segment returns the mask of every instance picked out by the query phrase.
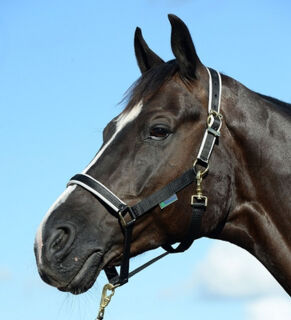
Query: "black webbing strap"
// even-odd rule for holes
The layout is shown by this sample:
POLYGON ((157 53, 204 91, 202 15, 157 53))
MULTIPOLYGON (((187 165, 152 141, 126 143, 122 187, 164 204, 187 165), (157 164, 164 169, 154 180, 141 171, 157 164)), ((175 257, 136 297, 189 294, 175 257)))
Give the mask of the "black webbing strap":
POLYGON ((129 224, 131 225, 126 226, 124 230, 124 240, 123 253, 121 265, 120 270, 120 274, 118 278, 118 283, 121 285, 127 282, 128 282, 129 269, 130 249, 132 234, 134 224, 129 224))
POLYGON ((113 266, 109 267, 105 267, 104 270, 108 279, 110 283, 114 285, 119 284, 117 285, 122 285, 128 282, 129 274, 129 267, 130 251, 130 247, 132 235, 133 228, 134 224, 131 224, 123 228, 124 232, 123 252, 120 270, 120 273, 118 274, 116 267, 113 266))
POLYGON ((220 106, 220 94, 221 88, 219 74, 217 71, 211 68, 208 68, 209 71, 211 75, 212 87, 212 91, 210 92, 212 96, 211 99, 211 107, 209 111, 212 110, 216 110, 214 111, 219 112, 220 106))
POLYGON ((212 125, 206 131, 203 140, 203 147, 202 147, 200 152, 198 158, 204 165, 205 163, 205 167, 208 165, 209 159, 211 155, 216 139, 219 135, 219 131, 221 124, 221 120, 217 121, 218 115, 217 117, 213 116, 214 119, 212 125))
POLYGON ((67 186, 71 185, 76 184, 81 186, 98 197, 100 199, 110 206, 114 211, 118 212, 120 208, 120 207, 125 205, 126 204, 122 201, 114 194, 107 188, 101 183, 97 180, 90 176, 85 174, 77 174, 71 178, 67 185, 67 186))
POLYGON ((134 213, 137 218, 141 216, 163 201, 167 200, 171 196, 177 192, 178 192, 190 184, 196 179, 196 175, 195 171, 191 168, 174 180, 161 189, 144 199, 135 205, 130 208, 134 213))
MULTIPOLYGON (((122 283, 123 284, 127 282, 129 278, 130 278, 146 268, 157 261, 161 259, 170 253, 171 252, 165 252, 153 258, 147 262, 133 270, 134 271, 129 272, 127 277, 127 281, 124 280, 122 283)), ((115 267, 111 266, 113 267, 105 267, 104 272, 105 270, 106 275, 109 280, 110 283, 114 285, 119 284, 120 284, 120 278, 117 271, 115 267)))
POLYGON ((169 244, 163 245, 162 248, 168 252, 171 253, 176 253, 183 252, 189 248, 191 246, 195 239, 199 238, 201 234, 201 225, 202 217, 206 209, 206 207, 204 203, 196 202, 190 206, 192 206, 192 212, 190 224, 186 235, 182 242, 175 248, 174 248, 169 244))

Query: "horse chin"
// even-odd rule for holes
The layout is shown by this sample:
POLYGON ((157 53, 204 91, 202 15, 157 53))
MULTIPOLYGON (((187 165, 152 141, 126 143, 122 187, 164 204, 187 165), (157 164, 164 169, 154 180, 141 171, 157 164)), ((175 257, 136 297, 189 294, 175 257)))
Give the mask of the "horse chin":
POLYGON ((64 286, 57 287, 60 291, 69 292, 76 295, 84 293, 92 287, 101 271, 106 266, 117 266, 121 264, 122 254, 118 254, 114 251, 110 250, 104 254, 104 253, 100 251, 94 252, 89 255, 80 268, 76 273, 73 278, 69 283, 64 286))
POLYGON ((66 286, 57 288, 61 291, 69 292, 73 294, 80 294, 85 292, 90 289, 93 285, 102 269, 102 255, 100 251, 93 253, 87 258, 73 278, 66 286))
POLYGON ((103 269, 106 267, 111 267, 116 266, 114 267, 120 266, 122 261, 123 253, 116 250, 110 250, 104 255, 103 260, 103 269))

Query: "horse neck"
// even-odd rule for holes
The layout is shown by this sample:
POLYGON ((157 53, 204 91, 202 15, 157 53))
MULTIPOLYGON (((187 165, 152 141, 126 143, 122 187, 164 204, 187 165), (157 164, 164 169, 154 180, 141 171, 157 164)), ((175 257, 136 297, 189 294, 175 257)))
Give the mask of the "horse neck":
POLYGON ((241 246, 258 258, 273 275, 289 294, 291 293, 291 250, 290 246, 291 212, 290 192, 291 188, 291 149, 288 145, 291 140, 291 110, 277 103, 251 91, 234 80, 226 77, 224 81, 222 106, 225 117, 225 143, 232 154, 233 170, 233 189, 231 209, 226 223, 220 238, 241 246))

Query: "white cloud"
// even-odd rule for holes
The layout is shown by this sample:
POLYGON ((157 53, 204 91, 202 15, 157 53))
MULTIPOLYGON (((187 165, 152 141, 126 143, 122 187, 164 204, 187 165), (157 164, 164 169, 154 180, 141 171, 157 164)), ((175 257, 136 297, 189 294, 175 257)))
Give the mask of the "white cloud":
POLYGON ((264 295, 272 295, 284 292, 282 288, 273 277, 260 262, 255 259, 251 254, 244 250, 227 242, 217 241, 210 250, 208 254, 198 267, 198 272, 195 272, 196 286, 198 281, 198 285, 205 294, 223 297, 238 298, 251 298, 264 295))
POLYGON ((241 302, 245 312, 246 320, 291 320, 291 304, 290 297, 267 270, 259 261, 246 251, 236 246, 226 242, 219 241, 215 241, 213 245, 209 250, 207 254, 194 271, 192 277, 187 279, 180 283, 164 289, 159 296, 163 298, 177 298, 181 293, 195 295, 195 299, 199 298, 207 299, 209 303, 216 301, 227 301, 229 304, 234 298, 237 302, 241 302))
POLYGON ((251 320, 291 320, 291 303, 290 298, 274 297, 269 297, 267 298, 262 298, 255 301, 247 305, 246 310, 246 319, 251 320))
POLYGON ((205 259, 201 262, 195 275, 194 285, 198 285, 201 294, 207 297, 243 299, 245 304, 246 320, 291 320, 291 300, 283 289, 261 263, 249 253, 242 249, 229 243, 217 241, 210 250, 205 259))

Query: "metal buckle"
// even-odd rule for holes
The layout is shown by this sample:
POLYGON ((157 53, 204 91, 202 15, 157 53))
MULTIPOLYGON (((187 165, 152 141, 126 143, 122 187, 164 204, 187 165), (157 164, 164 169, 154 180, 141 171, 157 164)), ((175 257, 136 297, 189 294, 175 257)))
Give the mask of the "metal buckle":
POLYGON ((136 220, 136 216, 131 207, 125 206, 123 206, 118 212, 119 219, 121 224, 123 227, 127 227, 134 223, 136 220), (131 219, 130 221, 126 221, 125 218, 125 214, 128 212, 130 215, 131 219))
POLYGON ((221 136, 220 135, 220 130, 222 125, 222 121, 223 117, 222 114, 221 114, 214 110, 211 110, 207 118, 207 130, 211 133, 217 137, 221 136), (219 122, 219 124, 218 129, 211 128, 215 120, 218 120, 219 122))
POLYGON ((199 195, 195 194, 197 195, 192 195, 191 198, 191 203, 192 207, 195 203, 202 203, 206 208, 208 204, 208 200, 207 196, 199 195))
POLYGON ((221 120, 223 119, 223 115, 215 110, 213 109, 211 109, 209 113, 208 117, 212 115, 212 116, 217 117, 221 120))

